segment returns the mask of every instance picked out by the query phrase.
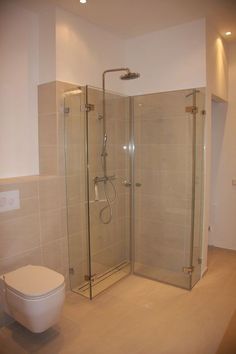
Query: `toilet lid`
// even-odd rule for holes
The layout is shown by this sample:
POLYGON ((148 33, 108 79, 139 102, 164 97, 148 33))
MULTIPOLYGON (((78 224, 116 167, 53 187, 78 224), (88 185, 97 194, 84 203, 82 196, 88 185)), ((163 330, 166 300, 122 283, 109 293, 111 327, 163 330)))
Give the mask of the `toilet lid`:
POLYGON ((6 285, 14 291, 15 290, 24 296, 31 297, 36 297, 44 295, 51 292, 57 288, 64 284, 64 276, 46 267, 40 266, 27 265, 16 270, 5 274, 4 273, 6 285))

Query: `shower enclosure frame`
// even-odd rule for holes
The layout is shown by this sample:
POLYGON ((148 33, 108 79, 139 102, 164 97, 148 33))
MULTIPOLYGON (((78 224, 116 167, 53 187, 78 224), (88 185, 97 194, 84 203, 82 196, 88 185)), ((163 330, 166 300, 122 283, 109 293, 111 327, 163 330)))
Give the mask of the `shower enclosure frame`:
MULTIPOLYGON (((136 187, 139 187, 139 182, 136 181, 135 170, 135 153, 134 112, 134 97, 126 97, 129 101, 129 143, 128 147, 129 153, 129 163, 130 185, 130 221, 129 225, 130 231, 130 263, 131 269, 129 275, 131 272, 140 276, 140 274, 136 273, 134 269, 135 249, 135 191, 136 187)), ((91 300, 94 296, 92 291, 93 283, 92 265, 91 242, 90 207, 90 188, 89 153, 89 114, 93 105, 89 101, 89 92, 90 86, 86 86, 81 89, 84 90, 84 103, 82 103, 83 109, 85 113, 85 159, 86 163, 85 167, 86 175, 86 195, 87 205, 86 209, 87 239, 88 245, 87 249, 88 255, 87 257, 88 273, 87 281, 89 285, 89 297, 91 300)), ((195 172, 196 142, 194 139, 193 143, 192 156, 194 162, 192 166, 192 189, 193 193, 192 204, 191 238, 191 261, 190 267, 186 267, 186 271, 189 275, 190 286, 189 289, 191 289, 192 277, 192 272, 193 256, 193 238, 194 228, 195 188, 195 172)), ((193 111, 193 137, 195 140, 196 130, 196 112, 193 111)), ((193 89, 192 95, 193 97, 193 107, 196 107, 196 89, 193 89)))

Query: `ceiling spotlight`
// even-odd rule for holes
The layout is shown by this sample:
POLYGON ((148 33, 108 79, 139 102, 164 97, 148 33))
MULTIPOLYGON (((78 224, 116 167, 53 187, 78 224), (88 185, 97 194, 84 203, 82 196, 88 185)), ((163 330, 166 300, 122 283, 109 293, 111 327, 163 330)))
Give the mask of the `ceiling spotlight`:
POLYGON ((225 32, 226 37, 227 36, 229 36, 233 33, 230 31, 229 31, 225 32))
POLYGON ((88 0, 80 0, 80 3, 85 4, 87 1, 88 0))

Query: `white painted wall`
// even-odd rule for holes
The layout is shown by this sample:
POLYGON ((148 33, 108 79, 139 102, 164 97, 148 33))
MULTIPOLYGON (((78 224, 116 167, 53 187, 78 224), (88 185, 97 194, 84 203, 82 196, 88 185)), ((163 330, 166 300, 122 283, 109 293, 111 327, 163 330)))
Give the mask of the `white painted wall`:
POLYGON ((207 87, 210 92, 210 94, 218 97, 226 101, 228 98, 228 52, 227 45, 224 39, 220 35, 211 23, 207 22, 206 29, 206 44, 207 76, 207 87))
MULTIPOLYGON (((102 74, 104 70, 119 67, 124 64, 124 40, 121 39, 101 29, 96 26, 85 21, 81 18, 61 9, 57 8, 56 13, 56 76, 57 80, 69 82, 84 85, 88 84, 98 87, 102 87, 102 74)), ((107 88, 117 91, 122 91, 123 84, 119 79, 119 74, 110 74, 107 83, 107 88)))
POLYGON ((218 247, 228 248, 236 250, 236 186, 232 186, 232 179, 236 179, 236 119, 236 68, 236 43, 230 45, 229 50, 229 97, 228 104, 213 102, 212 111, 212 151, 211 200, 211 218, 210 222, 212 230, 209 235, 209 243, 218 247))
POLYGON ((205 165, 204 172, 205 170, 204 181, 204 210, 203 233, 204 234, 203 241, 203 272, 207 267, 207 256, 209 240, 210 235, 208 231, 208 227, 211 223, 210 219, 211 213, 211 179, 212 173, 211 169, 212 157, 212 102, 213 96, 219 100, 228 100, 228 49, 226 44, 214 27, 211 23, 207 22, 206 29, 206 68, 207 78, 206 101, 206 111, 207 113, 205 125, 205 165))
POLYGON ((130 39, 126 41, 126 59, 125 64, 134 70, 141 73, 141 78, 134 82, 127 83, 127 92, 132 95, 136 95, 154 92, 160 92, 206 86, 206 74, 205 57, 206 53, 205 30, 205 20, 203 19, 179 26, 170 28, 162 31, 154 32, 138 37, 130 39))
POLYGON ((0 178, 8 177, 38 174, 38 134, 37 101, 38 65, 38 23, 37 16, 33 13, 16 5, 6 1, 0 3, 0 66, 1 76, 0 85, 0 178))
POLYGON ((36 13, 38 14, 39 22, 39 84, 47 82, 55 81, 56 79, 56 18, 56 11, 54 7, 48 3, 48 4, 43 3, 37 10, 36 13))

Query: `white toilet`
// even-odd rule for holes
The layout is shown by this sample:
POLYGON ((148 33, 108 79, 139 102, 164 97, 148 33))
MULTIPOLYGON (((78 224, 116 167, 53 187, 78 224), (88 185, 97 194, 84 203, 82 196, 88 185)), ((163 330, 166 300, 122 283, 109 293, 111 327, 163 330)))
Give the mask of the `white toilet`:
POLYGON ((60 274, 52 270, 42 266, 27 265, 16 270, 2 275, 0 277, 0 301, 5 312, 31 331, 35 333, 40 333, 46 330, 58 321, 62 308, 65 296, 65 283, 63 275, 60 274))

